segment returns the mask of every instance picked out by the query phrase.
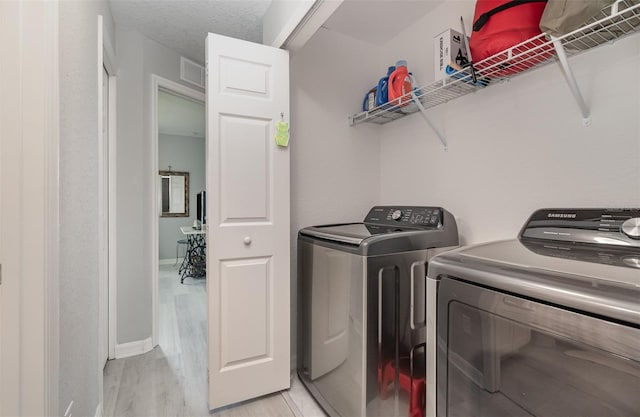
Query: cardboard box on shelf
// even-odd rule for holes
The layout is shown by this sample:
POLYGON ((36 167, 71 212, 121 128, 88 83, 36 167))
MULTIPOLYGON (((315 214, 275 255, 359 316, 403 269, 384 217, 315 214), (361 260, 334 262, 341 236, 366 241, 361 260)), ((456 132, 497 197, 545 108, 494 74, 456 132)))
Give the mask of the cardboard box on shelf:
POLYGON ((460 67, 462 67, 468 64, 468 58, 464 42, 466 41, 461 33, 452 29, 448 29, 434 37, 434 68, 435 80, 440 80, 447 77, 446 70, 446 66, 452 63, 460 67))

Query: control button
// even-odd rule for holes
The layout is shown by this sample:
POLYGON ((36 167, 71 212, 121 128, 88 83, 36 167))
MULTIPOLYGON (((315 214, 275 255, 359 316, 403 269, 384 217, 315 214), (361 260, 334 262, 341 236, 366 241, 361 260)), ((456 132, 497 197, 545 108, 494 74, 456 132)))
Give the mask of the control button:
POLYGON ((640 217, 635 217, 637 218, 632 218, 627 220, 622 224, 621 229, 624 234, 633 239, 640 239, 640 217))
POLYGON ((400 221, 402 217, 403 214, 401 210, 395 210, 392 214, 392 219, 398 221, 400 221))

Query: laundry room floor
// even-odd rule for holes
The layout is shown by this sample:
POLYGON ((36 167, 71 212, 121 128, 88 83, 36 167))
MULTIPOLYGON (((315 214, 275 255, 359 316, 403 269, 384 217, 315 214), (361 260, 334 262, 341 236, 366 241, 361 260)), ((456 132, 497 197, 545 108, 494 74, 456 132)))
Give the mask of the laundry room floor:
POLYGON ((271 417, 324 417, 323 413, 295 376, 292 381, 292 389, 216 410, 212 415, 208 411, 206 371, 207 366, 206 323, 207 308, 206 299, 206 281, 187 278, 184 284, 180 284, 177 268, 172 265, 161 265, 159 276, 159 346, 148 353, 132 357, 108 361, 104 371, 104 417, 153 416, 172 416, 271 417))

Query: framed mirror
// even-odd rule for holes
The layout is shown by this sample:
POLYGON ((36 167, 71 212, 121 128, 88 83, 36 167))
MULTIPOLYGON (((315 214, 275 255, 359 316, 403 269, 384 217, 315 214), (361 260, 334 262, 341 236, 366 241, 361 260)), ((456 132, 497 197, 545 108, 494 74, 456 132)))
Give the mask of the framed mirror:
POLYGON ((189 217, 189 172, 165 171, 159 171, 161 194, 161 202, 160 206, 161 210, 160 217, 189 217))

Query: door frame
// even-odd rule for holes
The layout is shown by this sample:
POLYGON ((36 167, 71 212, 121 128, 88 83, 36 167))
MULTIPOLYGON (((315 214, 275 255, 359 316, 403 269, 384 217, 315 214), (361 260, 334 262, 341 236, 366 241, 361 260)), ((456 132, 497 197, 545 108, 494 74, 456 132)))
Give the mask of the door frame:
MULTIPOLYGON (((101 266, 106 264, 108 273, 104 276, 104 269, 99 271, 100 282, 99 289, 99 348, 98 352, 102 352, 103 346, 107 344, 107 359, 115 359, 116 331, 117 327, 116 302, 116 198, 116 101, 117 72, 115 56, 113 48, 108 39, 103 36, 103 16, 98 15, 98 68, 106 70, 108 78, 108 121, 107 154, 103 153, 104 147, 99 145, 98 158, 100 166, 98 183, 101 197, 105 186, 108 186, 107 194, 109 198, 107 202, 100 201, 101 208, 99 223, 103 223, 105 212, 108 217, 108 229, 105 236, 100 236, 100 245, 105 238, 107 242, 106 253, 106 260, 102 249, 99 255, 101 266), (102 291, 103 280, 107 280, 108 301, 106 306, 102 302, 103 296, 102 291), (104 341, 102 337, 105 325, 107 326, 108 340, 104 341), (106 161, 108 165, 108 175, 105 179, 103 168, 106 161)), ((104 102, 103 97, 103 72, 99 70, 98 83, 99 132, 102 133, 103 129, 104 102)), ((102 375, 102 364, 98 366, 102 375)), ((103 361, 101 356, 99 362, 103 361)))
POLYGON ((109 197, 109 244, 108 248, 109 258, 109 274, 108 278, 109 282, 108 287, 109 294, 108 301, 108 332, 109 344, 108 359, 115 359, 115 347, 117 343, 117 244, 117 143, 117 74, 118 76, 114 52, 112 46, 106 50, 104 65, 109 75, 109 145, 108 149, 109 157, 109 189, 108 193, 109 197))
POLYGON ((206 97, 204 93, 152 73, 151 78, 151 120, 150 133, 151 164, 150 180, 149 184, 152 184, 153 190, 150 194, 151 196, 151 215, 149 216, 151 220, 151 238, 152 292, 152 347, 159 345, 159 337, 158 333, 159 325, 158 297, 159 263, 158 251, 159 239, 159 228, 157 184, 158 169, 158 91, 161 89, 195 100, 199 101, 206 105, 206 97))

